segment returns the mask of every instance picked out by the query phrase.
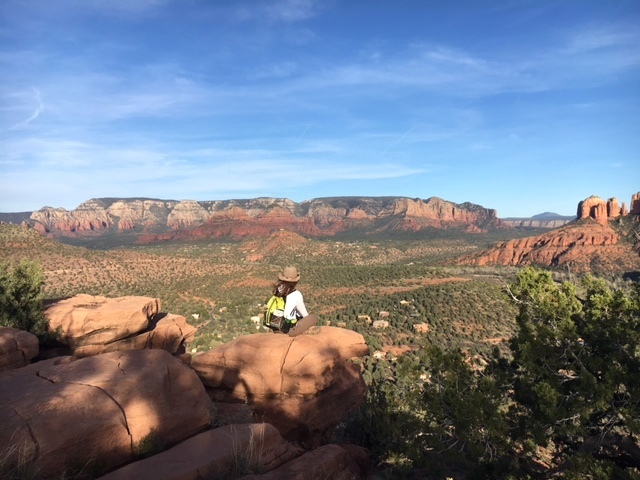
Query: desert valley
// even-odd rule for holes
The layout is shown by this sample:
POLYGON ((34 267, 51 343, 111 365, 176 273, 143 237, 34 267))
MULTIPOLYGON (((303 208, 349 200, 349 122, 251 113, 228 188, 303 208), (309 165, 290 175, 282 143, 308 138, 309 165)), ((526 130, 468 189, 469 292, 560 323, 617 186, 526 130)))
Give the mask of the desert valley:
MULTIPOLYGON (((486 375, 520 354, 512 339, 522 337, 527 275, 547 275, 552 289, 564 282, 579 285, 583 278, 598 277, 603 285, 577 288, 581 303, 590 288, 610 288, 636 302, 640 275, 640 192, 627 203, 591 196, 577 204, 575 218, 546 213, 530 219, 501 219, 495 210, 470 203, 456 204, 439 198, 369 197, 319 198, 300 203, 274 198, 201 202, 148 199, 93 198, 73 210, 46 207, 34 212, 0 214, 0 249, 4 265, 15 266, 26 259, 43 269, 43 309, 55 338, 28 348, 1 329, 3 423, 16 428, 0 437, 6 448, 21 438, 35 478, 304 478, 396 478, 473 478, 473 471, 527 472, 533 478, 545 478, 560 467, 573 472, 575 461, 565 462, 549 443, 533 448, 523 440, 500 446, 484 437, 503 431, 486 418, 469 419, 470 431, 449 414, 470 408, 487 409, 489 395, 475 375, 486 375), (295 338, 269 333, 259 318, 280 270, 293 264, 303 273, 299 286, 309 310, 320 317, 317 330, 295 338), (474 391, 451 390, 467 407, 432 391, 454 387, 436 380, 439 371, 446 378, 456 372, 474 391), (38 413, 38 403, 21 397, 31 391, 49 400, 49 414, 38 413), (53 428, 65 429, 72 417, 86 423, 53 440, 53 428), (132 397, 136 382, 156 399, 132 397), (111 377, 121 372, 126 385, 112 385, 111 377), (480 422, 488 431, 479 436, 473 422, 480 422), (169 469, 180 457, 185 469, 169 469), (101 403, 98 390, 115 400, 101 403), (96 401, 95 413, 83 408, 96 401), (196 456, 200 449, 219 453, 196 456), (233 438, 234 449, 226 445, 224 438, 233 438), (429 416, 445 405, 440 417, 429 416)), ((592 451, 599 462, 607 452, 614 467, 627 463, 620 471, 637 475, 640 459, 637 431, 626 423, 618 433, 635 444, 600 445, 592 451)), ((14 458, 7 455, 0 467, 16 473, 14 458)), ((569 315, 577 323, 578 308, 569 315)))

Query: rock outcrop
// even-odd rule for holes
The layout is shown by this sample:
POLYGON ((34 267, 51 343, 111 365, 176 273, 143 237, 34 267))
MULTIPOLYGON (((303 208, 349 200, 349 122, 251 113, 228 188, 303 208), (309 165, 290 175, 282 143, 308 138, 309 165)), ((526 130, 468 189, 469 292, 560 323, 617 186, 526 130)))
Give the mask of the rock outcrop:
POLYGON ((629 213, 633 215, 640 215, 640 192, 637 193, 633 195, 632 195, 629 213))
MULTIPOLYGON (((126 297, 118 299, 81 295, 52 304, 46 308, 53 324, 73 349, 75 356, 62 356, 25 365, 37 352, 37 342, 12 329, 0 329, 0 352, 8 342, 21 353, 20 367, 0 374, 0 447, 4 448, 3 472, 22 461, 33 466, 43 478, 57 478, 72 469, 107 472, 105 480, 140 478, 177 479, 232 478, 339 478, 359 480, 367 478, 368 454, 361 446, 328 444, 335 426, 366 400, 366 388, 358 366, 348 360, 366 355, 369 351, 361 335, 341 328, 319 327, 295 337, 270 333, 244 336, 192 359, 189 354, 171 355, 176 343, 149 348, 145 334, 158 333, 164 321, 172 321, 172 314, 159 314, 159 300, 147 297, 126 297), (145 348, 102 353, 116 345, 120 348, 145 348), (147 323, 147 329, 140 335, 130 335, 147 323), (168 445, 172 447, 158 454, 156 450, 168 445)), ((174 340, 181 335, 164 335, 174 340)))
POLYGON ((237 480, 279 480, 283 479, 292 480, 329 479, 354 480, 364 478, 366 474, 351 454, 349 450, 343 446, 330 444, 319 447, 291 461, 276 469, 264 474, 257 474, 242 476, 237 480))
POLYGON ((115 224, 113 218, 106 210, 99 200, 90 200, 80 205, 78 208, 72 211, 68 211, 63 208, 44 207, 40 210, 32 213, 30 218, 34 223, 34 228, 42 233, 46 233, 55 230, 63 232, 73 233, 90 232, 110 228, 115 224))
MULTIPOLYGON (((577 220, 543 234, 499 243, 493 247, 472 255, 461 258, 458 264, 489 265, 511 265, 568 266, 575 272, 597 269, 604 271, 637 271, 637 253, 633 252, 634 247, 627 242, 619 242, 619 235, 609 225, 609 221, 627 215, 625 203, 620 206, 616 198, 611 198, 606 201, 597 196, 592 196, 579 203, 577 211, 577 220)), ((640 215, 640 192, 632 197, 632 205, 636 205, 640 215)))
POLYGON ((59 333, 58 340, 71 348, 72 353, 77 357, 89 356, 112 351, 139 349, 164 349, 172 353, 176 353, 184 342, 189 342, 194 336, 196 329, 188 324, 183 316, 160 313, 160 301, 154 298, 133 296, 114 298, 81 294, 73 297, 61 300, 46 306, 45 315, 49 321, 50 331, 59 333))
MULTIPOLYGON (((627 209, 625 203, 619 204, 617 198, 613 197, 605 201, 597 196, 593 195, 580 202, 578 206, 577 216, 578 220, 590 218, 605 226, 610 219, 614 219, 627 214, 627 209)), ((634 201, 638 203, 636 214, 640 213, 640 193, 632 196, 632 209, 631 213, 633 214, 633 207, 634 201)))
POLYGON ((103 203, 108 214, 117 224, 119 230, 127 230, 137 227, 135 226, 146 228, 164 224, 168 215, 177 204, 178 202, 167 200, 143 199, 121 199, 117 200, 111 199, 98 199, 103 203))
POLYGON ((362 336, 354 332, 333 327, 318 327, 315 334, 305 334, 292 338, 286 335, 260 334, 240 337, 229 343, 193 357, 192 366, 204 383, 211 397, 216 402, 229 403, 245 403, 253 410, 255 417, 274 425, 286 439, 308 446, 316 446, 330 437, 334 427, 350 412, 363 403, 366 397, 366 388, 358 367, 347 360, 366 355, 369 351, 362 336))
POLYGON ((127 465, 100 478, 100 480, 167 479, 236 478, 249 470, 260 469, 267 471, 273 470, 301 455, 303 450, 284 440, 276 428, 266 423, 228 425, 201 433, 168 450, 146 459, 127 465))
POLYGON ((31 360, 38 356, 39 350, 39 341, 36 336, 28 332, 9 327, 0 327, 0 372, 17 368, 23 367, 31 363, 31 360))
POLYGON ((29 222, 39 232, 55 236, 76 236, 93 235, 120 230, 134 230, 134 235, 140 235, 142 243, 175 239, 267 236, 280 228, 308 236, 326 236, 354 229, 364 233, 372 233, 392 230, 417 231, 427 228, 453 228, 471 232, 504 227, 494 210, 469 203, 457 204, 435 197, 426 200, 401 197, 337 197, 316 199, 297 203, 287 199, 261 198, 242 200, 209 201, 142 199, 125 199, 103 198, 89 200, 73 210, 47 207, 32 213, 29 222))
POLYGON ((596 253, 605 254, 610 251, 606 248, 617 245, 618 235, 608 226, 593 223, 585 225, 571 225, 536 236, 517 239, 502 242, 489 249, 461 260, 460 264, 486 265, 490 264, 505 265, 527 265, 556 266, 582 260, 596 253))
POLYGON ((164 350, 143 350, 138 351, 116 352, 75 360, 71 357, 62 357, 40 362, 0 375, 0 446, 17 446, 15 453, 22 456, 22 460, 35 463, 45 476, 59 476, 73 465, 86 467, 99 464, 102 468, 111 469, 132 460, 141 446, 152 436, 170 444, 192 436, 210 425, 211 402, 196 374, 186 365, 164 350))

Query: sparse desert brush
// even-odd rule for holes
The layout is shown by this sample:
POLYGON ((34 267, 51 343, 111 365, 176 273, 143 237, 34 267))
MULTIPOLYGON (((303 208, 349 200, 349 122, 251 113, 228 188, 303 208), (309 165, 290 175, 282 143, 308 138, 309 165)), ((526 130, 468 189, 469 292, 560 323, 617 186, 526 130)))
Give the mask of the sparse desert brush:
POLYGON ((167 449, 168 445, 165 439, 162 438, 158 433, 156 429, 152 429, 149 433, 142 438, 138 443, 133 446, 133 454, 136 459, 143 459, 159 453, 167 449))
POLYGON ((33 456, 34 454, 33 449, 29 447, 26 443, 14 443, 16 444, 6 445, 0 452, 0 477, 4 480, 39 480, 43 478, 39 467, 35 461, 33 456))

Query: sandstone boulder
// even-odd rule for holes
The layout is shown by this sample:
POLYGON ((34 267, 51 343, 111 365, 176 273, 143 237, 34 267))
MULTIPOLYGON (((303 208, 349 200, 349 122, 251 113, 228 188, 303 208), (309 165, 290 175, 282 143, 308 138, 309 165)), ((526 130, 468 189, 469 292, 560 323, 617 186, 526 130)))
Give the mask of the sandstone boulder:
POLYGON ((114 351, 137 349, 164 349, 172 353, 178 352, 182 344, 193 339, 196 329, 187 323, 185 317, 179 315, 160 313, 160 301, 156 298, 131 296, 116 298, 109 298, 82 294, 47 305, 45 312, 51 330, 61 332, 59 340, 70 347, 73 354, 78 357, 84 357, 114 351))
POLYGON ((236 478, 252 471, 270 471, 300 455, 302 450, 283 439, 277 429, 271 425, 262 423, 225 426, 199 434, 168 450, 143 460, 127 465, 100 478, 100 480, 126 480, 147 478, 157 480, 197 480, 205 478, 236 478))
POLYGON ((360 467, 347 450, 338 445, 329 444, 319 447, 285 464, 279 468, 261 475, 254 474, 241 477, 239 480, 279 480, 283 479, 294 480, 328 479, 337 480, 357 480, 366 478, 360 467))
POLYGON ((193 435, 210 424, 211 403, 200 380, 189 367, 163 350, 143 350, 139 351, 116 352, 75 360, 71 357, 62 357, 37 363, 0 374, 0 446, 18 446, 23 458, 34 460, 45 476, 59 476, 67 468, 74 465, 86 466, 94 463, 110 469, 132 460, 137 449, 151 435, 168 443, 177 442, 193 435))
POLYGON ((149 324, 146 330, 139 334, 109 343, 103 344, 91 344, 74 347, 73 351, 74 355, 78 357, 85 357, 114 351, 144 349, 162 349, 172 353, 178 352, 181 345, 185 342, 190 342, 194 337, 196 332, 196 328, 188 324, 184 316, 164 313, 160 313, 150 320, 149 324))
POLYGON ((160 311, 160 301, 154 298, 133 296, 114 298, 82 294, 53 303, 45 308, 45 314, 49 321, 50 330, 54 332, 60 329, 61 333, 60 341, 74 347, 95 344, 105 344, 122 339, 145 330, 151 319, 160 311))
POLYGON ((39 354, 39 340, 36 336, 28 332, 13 328, 7 327, 0 327, 0 372, 26 366, 39 354))
POLYGON ((368 354, 368 349, 361 335, 351 331, 332 327, 317 327, 315 336, 305 334, 294 337, 269 333, 244 336, 203 354, 196 355, 192 361, 192 366, 204 383, 212 399, 217 402, 246 403, 252 408, 256 417, 277 427, 286 439, 299 442, 306 446, 316 446, 331 435, 333 428, 348 414, 364 402, 366 395, 366 388, 358 366, 347 360, 368 354))

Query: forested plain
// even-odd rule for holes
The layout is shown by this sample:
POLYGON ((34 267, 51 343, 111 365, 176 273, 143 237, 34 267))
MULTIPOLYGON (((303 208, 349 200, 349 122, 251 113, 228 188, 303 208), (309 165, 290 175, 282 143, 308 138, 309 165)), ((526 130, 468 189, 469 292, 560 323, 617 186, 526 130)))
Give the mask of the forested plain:
POLYGON ((616 276, 603 279, 574 275, 570 272, 502 267, 456 267, 455 258, 487 246, 495 237, 452 233, 410 238, 308 239, 284 231, 265 239, 250 239, 240 242, 208 241, 99 249, 66 245, 21 227, 0 224, 0 249, 5 263, 14 264, 26 257, 44 270, 44 301, 82 293, 107 296, 140 295, 160 298, 163 311, 183 315, 199 330, 196 338, 188 347, 191 353, 208 350, 245 334, 265 333, 251 318, 259 315, 283 266, 294 265, 303 273, 299 286, 309 310, 319 315, 320 323, 361 332, 372 353, 359 362, 370 392, 366 404, 341 425, 334 440, 360 444, 370 450, 377 478, 638 478, 640 419, 640 303, 637 285, 616 276))

